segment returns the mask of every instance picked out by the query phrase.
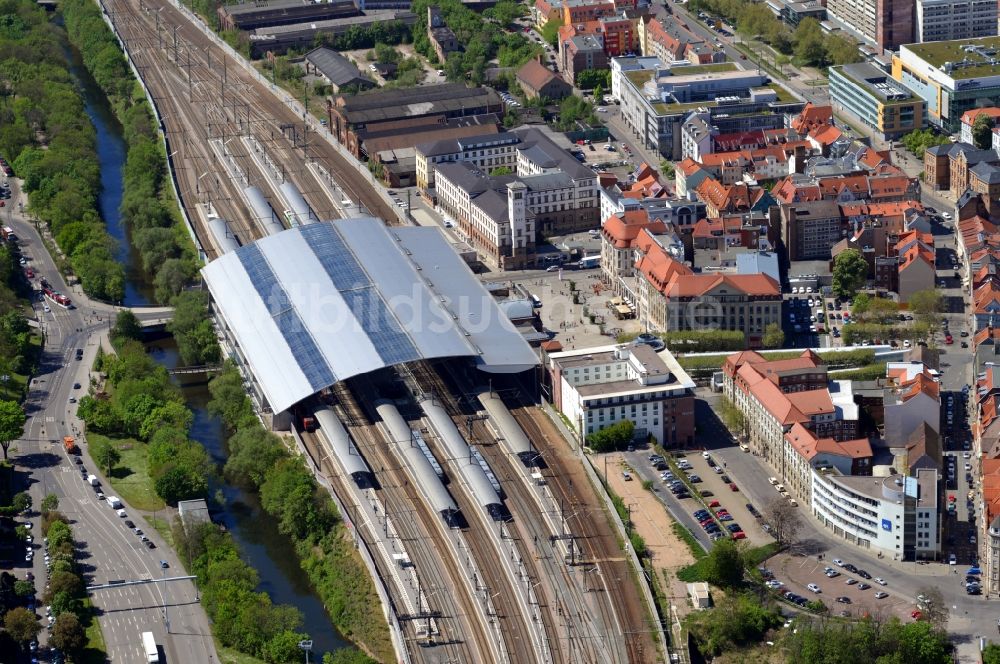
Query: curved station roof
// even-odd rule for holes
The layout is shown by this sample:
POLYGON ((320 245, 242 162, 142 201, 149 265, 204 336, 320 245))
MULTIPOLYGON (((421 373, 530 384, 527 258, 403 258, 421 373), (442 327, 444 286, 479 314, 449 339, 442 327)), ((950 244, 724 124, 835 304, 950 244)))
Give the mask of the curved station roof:
POLYGON ((392 365, 430 358, 466 356, 476 357, 480 369, 490 372, 520 372, 537 364, 537 357, 438 229, 414 227, 388 228, 379 218, 361 217, 303 225, 256 241, 218 258, 201 270, 213 298, 214 307, 236 342, 274 412, 279 412, 341 380, 392 365))

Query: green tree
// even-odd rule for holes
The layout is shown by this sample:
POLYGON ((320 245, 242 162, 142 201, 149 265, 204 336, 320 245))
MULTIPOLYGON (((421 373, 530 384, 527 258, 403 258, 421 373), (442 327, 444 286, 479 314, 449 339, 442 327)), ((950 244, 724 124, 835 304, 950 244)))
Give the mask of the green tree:
POLYGON ((593 89, 592 95, 595 103, 599 105, 604 104, 604 87, 598 83, 593 89))
POLYGON ((745 556, 744 551, 737 541, 728 538, 724 538, 717 541, 705 559, 701 563, 705 580, 714 585, 725 588, 736 587, 742 583, 745 566, 745 556))
POLYGON ((208 302, 207 293, 203 291, 186 291, 173 298, 174 314, 167 328, 175 337, 181 357, 185 364, 192 366, 218 363, 222 357, 208 313, 208 302))
POLYGON ((933 289, 927 289, 913 293, 910 297, 908 302, 910 310, 914 315, 918 316, 935 318, 944 311, 944 299, 943 295, 940 291, 933 289))
POLYGON ((832 287, 834 292, 841 297, 847 298, 851 297, 866 284, 868 273, 868 264, 859 250, 849 249, 838 254, 834 261, 832 280, 832 287))
POLYGON ((91 452, 92 456, 99 466, 105 469, 107 475, 110 476, 113 468, 121 461, 121 455, 118 449, 109 440, 99 439, 91 444, 91 452))
POLYGON ((202 497, 207 493, 207 481, 200 469, 192 468, 185 465, 174 465, 161 474, 154 482, 155 491, 165 502, 174 505, 179 501, 202 497))
POLYGON ((558 32, 561 25, 560 21, 548 21, 543 27, 540 32, 541 36, 548 44, 554 48, 556 48, 558 44, 558 32))
POLYGON ((33 501, 30 495, 26 492, 20 492, 15 494, 12 501, 12 506, 15 511, 19 513, 24 512, 30 509, 33 501))
POLYGON ((633 440, 635 425, 631 420, 624 420, 605 427, 587 437, 587 445, 597 452, 606 452, 625 448, 633 440))
POLYGON ((785 336, 780 323, 775 322, 767 325, 762 340, 763 346, 770 349, 781 348, 785 342, 785 336))
POLYGON ((78 597, 83 595, 84 591, 84 585, 81 579, 77 574, 67 571, 59 571, 51 573, 45 595, 49 602, 57 594, 63 592, 73 597, 78 597))
POLYGON ((20 597, 27 597, 31 595, 35 592, 34 584, 28 580, 19 579, 15 582, 14 589, 15 594, 20 597))
POLYGON ((325 653, 323 659, 323 664, 377 664, 375 660, 371 659, 366 653, 354 648, 340 648, 332 653, 325 653))
POLYGON ((495 177, 506 175, 510 175, 514 173, 514 171, 511 167, 505 166, 494 167, 491 171, 490 169, 489 175, 495 177))
POLYGON ((675 176, 675 168, 673 164, 670 160, 665 159, 660 161, 660 172, 663 176, 665 178, 669 180, 673 179, 675 176))
POLYGON ((58 509, 59 505, 59 500, 57 494, 50 493, 45 496, 41 502, 40 507, 42 514, 47 513, 58 509))
POLYGON ((718 408, 720 417, 728 429, 735 434, 746 439, 749 434, 748 421, 745 415, 729 398, 724 396, 720 401, 718 408))
POLYGON ((26 420, 25 413, 21 407, 17 402, 8 400, 0 400, 0 447, 2 447, 4 459, 8 460, 8 451, 12 442, 20 437, 23 433, 26 420))
POLYGON ((834 65, 842 65, 860 62, 861 58, 857 42, 846 35, 841 33, 834 33, 826 36, 824 44, 827 60, 834 65))
POLYGON ((142 341, 143 335, 141 324, 131 309, 125 309, 118 312, 115 324, 111 332, 111 339, 131 339, 137 341, 142 341))
POLYGON ((225 466, 225 475, 233 480, 258 487, 265 481, 267 474, 279 460, 287 456, 287 452, 276 435, 259 426, 252 426, 241 429, 228 440, 230 453, 225 466))
POLYGON ((71 655, 79 653, 83 648, 86 642, 86 636, 83 626, 75 614, 67 612, 57 615, 53 625, 50 639, 53 646, 71 655))
POLYGON ((33 640, 42 629, 34 613, 23 607, 16 607, 7 612, 3 620, 4 627, 8 633, 17 643, 24 644, 33 640))
POLYGON ((980 113, 975 119, 972 128, 973 141, 976 147, 983 150, 991 148, 992 143, 992 131, 995 125, 995 121, 993 117, 987 113, 980 113))
POLYGON ((825 39, 819 22, 815 18, 807 17, 800 22, 793 35, 795 57, 800 63, 815 66, 822 66, 826 60, 825 39))
POLYGON ((982 660, 982 664, 1000 664, 1000 645, 991 642, 984 648, 981 654, 982 660))
POLYGON ((302 655, 302 651, 298 645, 302 640, 308 639, 308 635, 295 632, 291 630, 284 630, 274 635, 266 645, 264 651, 264 660, 272 664, 283 664, 287 662, 297 662, 302 655))

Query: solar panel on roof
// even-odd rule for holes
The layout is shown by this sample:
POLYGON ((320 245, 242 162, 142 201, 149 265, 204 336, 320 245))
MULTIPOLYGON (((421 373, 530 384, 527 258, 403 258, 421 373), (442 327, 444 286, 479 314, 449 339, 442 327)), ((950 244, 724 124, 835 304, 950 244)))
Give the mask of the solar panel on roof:
POLYGON ((403 330, 378 293, 372 288, 366 288, 341 293, 345 301, 385 364, 389 365, 421 359, 421 355, 408 335, 403 330))
POLYGON ((261 299, 268 308, 272 316, 290 308, 291 304, 286 293, 278 281, 257 244, 253 244, 246 247, 246 251, 238 252, 237 254, 250 280, 261 299))
POLYGON ((369 285, 371 282, 367 274, 357 261, 354 255, 349 249, 341 236, 330 223, 305 225, 300 231, 303 238, 307 240, 316 256, 336 288, 341 291, 369 285))
POLYGON ((314 390, 318 391, 336 382, 336 378, 332 370, 326 362, 312 336, 303 324, 295 309, 287 309, 272 318, 288 345, 300 368, 314 390))
POLYGON ((287 294, 280 284, 257 244, 252 244, 237 254, 252 284, 260 297, 266 304, 275 324, 284 338, 303 373, 309 382, 311 387, 317 391, 332 384, 336 379, 332 370, 326 362, 315 341, 304 325, 296 310, 292 306, 287 294))

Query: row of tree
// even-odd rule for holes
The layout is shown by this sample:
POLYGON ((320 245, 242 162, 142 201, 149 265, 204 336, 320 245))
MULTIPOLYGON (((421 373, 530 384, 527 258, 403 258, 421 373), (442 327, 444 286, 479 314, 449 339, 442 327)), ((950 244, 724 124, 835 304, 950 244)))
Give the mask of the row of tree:
MULTIPOLYGON (((779 52, 786 63, 790 57, 798 64, 820 67, 853 63, 861 60, 857 42, 842 33, 825 34, 818 21, 812 18, 804 18, 793 31, 777 17, 765 4, 746 0, 691 0, 689 6, 692 11, 704 11, 724 17, 735 26, 739 33, 749 39, 760 39, 779 52)), ((775 63, 778 67, 782 62, 779 56, 775 63)))
MULTIPOLYGON (((120 313, 112 332, 116 354, 99 354, 94 368, 106 374, 110 390, 80 398, 78 414, 87 424, 88 430, 114 438, 130 438, 148 443, 147 456, 148 469, 158 495, 168 503, 204 496, 207 492, 207 483, 211 465, 204 448, 189 437, 193 416, 176 386, 171 382, 167 370, 152 359, 137 338, 141 332, 131 312, 125 311, 120 313)), ((91 451, 95 459, 110 474, 121 458, 113 440, 94 445, 91 451)))
POLYGON ((80 51, 86 67, 107 96, 122 127, 128 151, 123 174, 124 191, 121 206, 122 216, 130 231, 131 241, 141 260, 144 271, 153 277, 157 301, 166 303, 183 289, 196 273, 199 266, 194 248, 180 222, 167 176, 166 156, 160 143, 150 107, 140 87, 131 72, 115 37, 102 18, 98 5, 88 0, 66 0, 59 4, 70 38, 80 51))
POLYGON ((31 214, 47 224, 88 296, 106 300, 120 299, 124 293, 124 268, 115 261, 116 243, 106 232, 96 206, 101 183, 95 132, 85 111, 84 103, 71 77, 61 39, 61 30, 50 23, 44 11, 28 0, 4 0, 0 5, 3 28, 0 32, 0 52, 4 63, 0 71, 0 89, 6 102, 0 105, 0 151, 12 164, 17 175, 23 179, 31 214))
MULTIPOLYGON (((73 659, 82 655, 86 645, 86 627, 94 617, 84 601, 86 597, 85 585, 76 564, 76 544, 68 519, 58 511, 58 498, 50 493, 42 502, 41 509, 42 521, 42 532, 46 539, 46 549, 51 565, 48 582, 41 600, 50 608, 54 619, 49 636, 49 643, 73 659)), ((19 606, 6 611, 3 617, 3 626, 10 638, 22 646, 35 639, 41 630, 39 619, 33 610, 23 606, 19 606)), ((36 592, 33 582, 18 579, 13 585, 14 594, 25 600, 34 597, 36 592)))
POLYGON ((281 439, 263 428, 254 413, 239 373, 233 365, 227 364, 224 370, 210 382, 210 411, 220 417, 232 433, 228 441, 229 455, 224 470, 227 479, 259 492, 263 508, 276 520, 279 531, 292 539, 303 567, 324 603, 332 621, 345 636, 361 643, 382 661, 392 660, 392 647, 374 588, 356 553, 329 495, 316 481, 299 456, 291 454, 281 439))

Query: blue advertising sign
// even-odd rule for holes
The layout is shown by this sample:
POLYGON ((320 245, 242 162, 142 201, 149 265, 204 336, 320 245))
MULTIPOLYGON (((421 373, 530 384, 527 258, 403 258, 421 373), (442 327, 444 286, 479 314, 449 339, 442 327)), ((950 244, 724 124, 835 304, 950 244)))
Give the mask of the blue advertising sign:
POLYGON ((892 530, 892 523, 890 519, 882 519, 882 529, 886 531, 891 532, 892 530))

